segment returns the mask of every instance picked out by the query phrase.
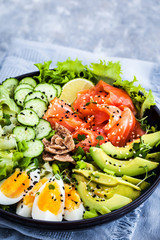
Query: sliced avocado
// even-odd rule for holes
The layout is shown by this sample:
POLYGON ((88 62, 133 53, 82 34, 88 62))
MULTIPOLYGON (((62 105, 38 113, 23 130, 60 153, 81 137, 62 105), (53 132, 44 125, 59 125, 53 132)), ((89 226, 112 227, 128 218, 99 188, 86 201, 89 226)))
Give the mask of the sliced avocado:
POLYGON ((75 178, 76 178, 78 182, 77 189, 79 193, 85 207, 89 207, 90 211, 92 209, 94 209, 102 214, 110 212, 110 211, 118 209, 126 205, 132 201, 131 199, 118 194, 114 194, 110 199, 101 198, 97 197, 93 197, 87 189, 87 185, 82 176, 75 174, 75 178))
POLYGON ((97 172, 99 171, 82 170, 72 169, 73 173, 77 173, 82 175, 90 181, 95 182, 99 184, 102 184, 106 186, 115 186, 119 184, 126 185, 133 188, 137 190, 142 190, 139 187, 129 182, 125 181, 121 178, 109 175, 105 173, 97 172))
POLYGON ((124 147, 115 147, 114 144, 113 146, 111 142, 107 142, 105 143, 100 146, 106 154, 107 154, 113 157, 114 158, 123 159, 127 159, 132 157, 133 155, 133 146, 134 145, 130 144, 124 147))
MULTIPOLYGON (((84 177, 79 175, 78 177, 76 174, 78 181, 85 181, 87 186, 87 190, 91 192, 89 193, 94 196, 95 196, 95 193, 98 197, 105 198, 111 198, 114 194, 118 194, 129 198, 133 200, 140 196, 141 190, 138 186, 138 190, 131 186, 135 186, 133 184, 127 185, 119 183, 118 185, 114 186, 108 186, 97 183, 90 181, 84 177)), ((79 182, 78 183, 79 185, 79 182)))
POLYGON ((86 169, 89 170, 91 170, 96 171, 97 169, 93 164, 86 162, 85 161, 86 165, 86 169))
MULTIPOLYGON (((133 157, 134 150, 133 148, 133 144, 141 141, 139 140, 141 139, 136 139, 131 143, 127 145, 124 147, 117 147, 115 146, 110 142, 105 143, 100 146, 106 154, 107 154, 114 158, 121 159, 127 159, 133 157)), ((154 147, 160 140, 160 131, 157 132, 148 134, 146 134, 141 137, 144 142, 144 144, 148 144, 150 147, 154 147)))
POLYGON ((88 190, 92 193, 90 194, 95 194, 102 198, 111 198, 114 194, 118 194, 129 198, 133 200, 140 196, 141 192, 141 190, 137 190, 129 185, 119 184, 113 187, 106 186, 101 184, 97 184, 93 182, 87 182, 87 179, 84 178, 83 181, 85 181, 87 184, 87 190, 88 190))
POLYGON ((156 167, 160 164, 156 162, 152 162, 139 157, 137 157, 131 160, 127 161, 123 160, 124 161, 117 160, 107 155, 102 149, 94 147, 91 147, 90 150, 91 155, 93 159, 99 167, 99 168, 103 170, 105 168, 115 172, 117 176, 127 175, 130 176, 134 176, 138 175, 143 174, 146 172, 145 169, 147 166, 147 170, 150 171, 156 168, 156 167))
POLYGON ((107 196, 107 198, 111 198, 114 194, 118 194, 129 198, 133 200, 134 200, 140 196, 141 192, 140 190, 136 190, 133 188, 129 186, 121 184, 116 185, 118 186, 112 187, 107 187, 105 190, 104 187, 105 189, 105 187, 100 185, 101 189, 96 189, 95 187, 94 193, 99 196, 102 197, 107 196), (104 190, 102 192, 102 189, 104 189, 104 190))
POLYGON ((139 183, 143 180, 141 179, 135 178, 125 175, 124 176, 123 174, 122 179, 136 185, 139 184, 138 186, 139 186, 141 190, 145 190, 145 189, 149 188, 150 184, 148 182, 144 181, 140 184, 139 183))
POLYGON ((152 161, 160 162, 160 152, 154 152, 156 153, 151 153, 146 155, 146 159, 152 161))
POLYGON ((118 180, 115 177, 108 175, 107 174, 96 171, 85 170, 81 170, 73 169, 73 173, 77 173, 82 175, 88 179, 89 180, 93 181, 97 183, 102 184, 109 186, 116 186, 118 184, 118 180))

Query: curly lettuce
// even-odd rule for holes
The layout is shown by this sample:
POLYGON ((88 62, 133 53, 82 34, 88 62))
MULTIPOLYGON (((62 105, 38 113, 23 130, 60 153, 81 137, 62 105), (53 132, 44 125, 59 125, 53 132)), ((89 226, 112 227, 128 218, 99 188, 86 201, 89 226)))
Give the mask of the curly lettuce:
MULTIPOLYGON (((7 106, 12 112, 17 113, 21 110, 20 109, 17 105, 14 100, 10 98, 9 93, 1 84, 0 87, 0 107, 1 111, 3 111, 3 107, 7 106)), ((2 112, 1 113, 2 115, 2 112)))

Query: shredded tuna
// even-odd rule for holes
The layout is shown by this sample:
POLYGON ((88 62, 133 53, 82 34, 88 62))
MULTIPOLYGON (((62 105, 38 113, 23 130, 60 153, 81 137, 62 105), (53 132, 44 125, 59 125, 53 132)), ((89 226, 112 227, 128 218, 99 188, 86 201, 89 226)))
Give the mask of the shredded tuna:
POLYGON ((51 138, 51 141, 48 141, 48 140, 44 138, 42 141, 44 145, 44 152, 42 157, 44 161, 52 161, 57 160, 63 162, 70 162, 75 163, 75 162, 71 156, 70 157, 69 152, 73 151, 75 149, 75 145, 73 139, 73 138, 69 130, 66 128, 57 123, 55 125, 56 134, 51 138))

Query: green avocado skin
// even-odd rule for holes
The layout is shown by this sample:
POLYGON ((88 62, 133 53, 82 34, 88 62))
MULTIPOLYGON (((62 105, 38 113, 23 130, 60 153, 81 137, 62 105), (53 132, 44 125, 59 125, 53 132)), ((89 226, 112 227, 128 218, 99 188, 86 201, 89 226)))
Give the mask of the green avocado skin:
MULTIPOLYGON (((136 139, 131 143, 124 147, 117 147, 115 146, 110 142, 105 143, 100 146, 106 154, 107 154, 114 158, 121 159, 128 159, 133 157, 133 151, 134 153, 133 144, 139 142, 140 140, 141 139, 136 139)), ((148 144, 150 147, 154 147, 160 140, 160 131, 157 132, 148 134, 145 134, 141 137, 144 142, 144 144, 148 144)))
POLYGON ((111 198, 107 199, 103 199, 102 202, 100 198, 95 198, 91 196, 87 189, 87 184, 82 176, 75 174, 74 176, 78 182, 77 189, 80 196, 82 200, 85 207, 89 207, 90 211, 91 210, 93 209, 102 214, 109 213, 109 212, 120 208, 128 204, 133 201, 129 198, 118 194, 114 194, 111 198))
POLYGON ((160 164, 156 162, 152 162, 139 157, 137 157, 131 160, 125 161, 127 160, 118 160, 111 157, 105 153, 102 149, 94 147, 91 147, 90 149, 90 153, 93 159, 100 169, 105 169, 105 168, 115 172, 116 175, 119 176, 126 175, 131 176, 135 176, 143 174, 147 171, 145 171, 146 166, 147 166, 147 170, 150 171, 156 168, 156 167, 160 164))
POLYGON ((155 152, 153 153, 149 153, 146 155, 146 159, 151 161, 160 162, 160 152, 155 152))

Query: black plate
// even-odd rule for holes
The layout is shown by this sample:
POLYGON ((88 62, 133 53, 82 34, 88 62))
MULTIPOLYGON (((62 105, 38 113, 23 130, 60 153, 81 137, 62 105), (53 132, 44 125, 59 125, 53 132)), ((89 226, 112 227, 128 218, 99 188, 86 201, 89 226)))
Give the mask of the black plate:
MULTIPOLYGON (((101 224, 106 222, 110 222, 119 218, 138 207, 141 204, 147 199, 149 198, 149 197, 157 187, 160 182, 160 166, 154 171, 156 172, 156 176, 155 176, 150 179, 150 183, 151 185, 149 189, 148 189, 140 195, 137 199, 125 206, 121 208, 110 213, 93 218, 84 220, 70 221, 66 221, 58 222, 48 221, 36 220, 22 217, 11 212, 7 212, 1 209, 0 210, 0 216, 11 221, 24 225, 34 227, 46 229, 59 230, 63 231, 68 230, 66 231, 77 229, 81 229, 90 227, 96 225, 101 224)), ((147 113, 148 117, 148 121, 150 125, 157 125, 159 131, 160 129, 160 110, 155 106, 153 106, 147 113)), ((16 77, 19 81, 25 77, 32 77, 38 75, 39 75, 39 71, 35 71, 37 72, 33 72, 16 77)))

